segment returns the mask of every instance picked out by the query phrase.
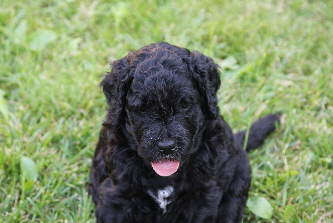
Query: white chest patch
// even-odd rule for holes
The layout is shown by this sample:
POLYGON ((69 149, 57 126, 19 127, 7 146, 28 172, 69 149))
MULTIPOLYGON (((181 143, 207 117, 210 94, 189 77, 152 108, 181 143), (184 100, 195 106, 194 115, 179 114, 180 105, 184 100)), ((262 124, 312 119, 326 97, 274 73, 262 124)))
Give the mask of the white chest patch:
POLYGON ((163 189, 157 191, 157 197, 150 189, 148 192, 151 197, 158 203, 160 207, 163 211, 164 214, 166 211, 166 206, 172 201, 168 201, 167 198, 170 197, 174 190, 175 189, 171 186, 168 186, 163 189))

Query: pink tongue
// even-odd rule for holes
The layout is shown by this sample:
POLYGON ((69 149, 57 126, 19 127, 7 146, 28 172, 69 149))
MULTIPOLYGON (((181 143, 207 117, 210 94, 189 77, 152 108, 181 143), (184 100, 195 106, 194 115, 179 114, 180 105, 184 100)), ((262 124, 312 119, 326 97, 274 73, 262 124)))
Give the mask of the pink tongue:
POLYGON ((161 161, 163 162, 153 163, 152 161, 152 166, 154 170, 158 175, 163 176, 169 176, 176 172, 179 167, 179 162, 177 161, 161 161))

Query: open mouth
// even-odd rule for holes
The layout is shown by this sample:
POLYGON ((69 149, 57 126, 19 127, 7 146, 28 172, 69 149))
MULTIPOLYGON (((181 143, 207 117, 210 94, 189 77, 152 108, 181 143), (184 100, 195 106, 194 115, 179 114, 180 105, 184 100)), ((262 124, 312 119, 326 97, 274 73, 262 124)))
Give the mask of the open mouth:
POLYGON ((170 176, 176 172, 178 170, 180 163, 179 161, 163 160, 164 161, 154 162, 151 163, 154 170, 158 175, 163 176, 170 176))

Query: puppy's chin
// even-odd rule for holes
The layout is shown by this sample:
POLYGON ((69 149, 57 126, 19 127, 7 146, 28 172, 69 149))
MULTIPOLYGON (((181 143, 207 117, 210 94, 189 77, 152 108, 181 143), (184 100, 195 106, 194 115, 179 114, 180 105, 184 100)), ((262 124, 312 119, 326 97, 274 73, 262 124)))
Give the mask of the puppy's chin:
POLYGON ((178 170, 180 163, 179 161, 163 160, 164 161, 155 162, 151 162, 152 167, 157 174, 163 177, 167 177, 172 175, 173 174, 178 170))

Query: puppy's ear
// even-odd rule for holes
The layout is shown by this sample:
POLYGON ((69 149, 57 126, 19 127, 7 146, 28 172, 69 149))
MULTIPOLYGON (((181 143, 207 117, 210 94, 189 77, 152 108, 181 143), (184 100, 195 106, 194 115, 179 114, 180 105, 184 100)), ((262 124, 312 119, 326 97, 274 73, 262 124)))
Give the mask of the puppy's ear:
POLYGON ((216 95, 221 83, 220 80, 220 74, 218 70, 219 66, 210 58, 202 54, 197 51, 193 51, 191 54, 191 62, 190 64, 192 72, 193 78, 196 84, 200 94, 202 95, 204 104, 205 104, 204 108, 207 113, 209 118, 215 119, 219 116, 219 112, 218 103, 216 95))
POLYGON ((106 120, 105 125, 110 125, 114 127, 118 127, 121 123, 124 117, 125 108, 124 110, 126 96, 127 94, 127 90, 131 82, 132 78, 130 73, 130 69, 126 57, 121 59, 117 60, 112 63, 112 68, 111 72, 107 74, 100 84, 106 97, 106 100, 109 106, 109 113, 106 120))

